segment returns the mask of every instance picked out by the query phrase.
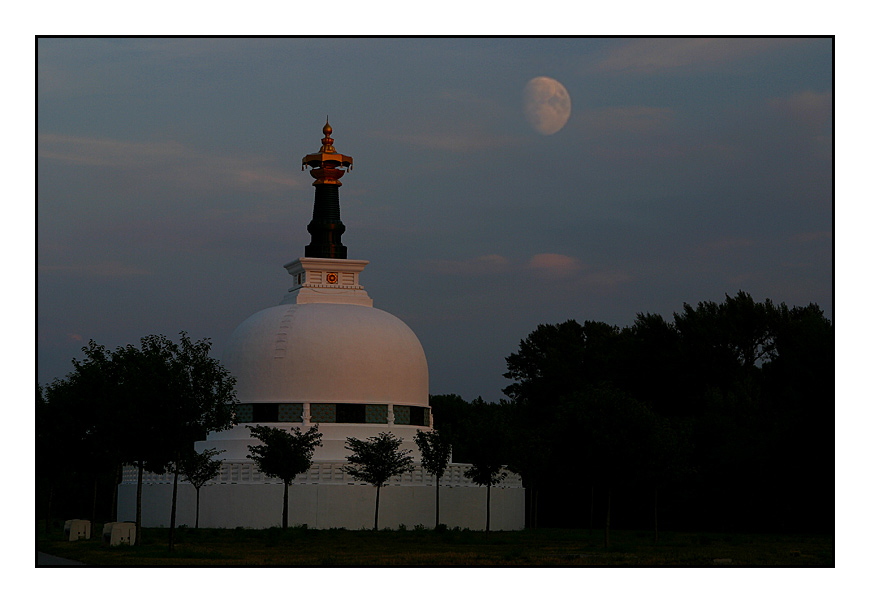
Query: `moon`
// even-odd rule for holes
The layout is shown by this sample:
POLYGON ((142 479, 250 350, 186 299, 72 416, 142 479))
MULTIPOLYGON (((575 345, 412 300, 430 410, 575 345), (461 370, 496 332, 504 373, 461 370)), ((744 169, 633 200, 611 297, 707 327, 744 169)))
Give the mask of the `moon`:
POLYGON ((534 129, 544 135, 551 135, 561 130, 570 117, 571 109, 571 101, 568 92, 560 82, 552 78, 541 76, 529 80, 524 88, 523 99, 524 112, 527 120, 534 129))

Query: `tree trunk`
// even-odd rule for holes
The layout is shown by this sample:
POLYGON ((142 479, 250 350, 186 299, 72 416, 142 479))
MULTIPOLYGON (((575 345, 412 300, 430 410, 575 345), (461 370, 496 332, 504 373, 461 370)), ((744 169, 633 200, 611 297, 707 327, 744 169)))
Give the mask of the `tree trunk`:
POLYGON ((141 544, 141 516, 142 500, 143 478, 143 461, 138 462, 137 485, 136 508, 136 516, 135 520, 136 526, 136 541, 135 545, 138 546, 141 544))
POLYGON ((436 475, 436 518, 435 527, 437 528, 440 524, 440 505, 439 494, 440 478, 436 475))
POLYGON ((114 486, 112 492, 111 515, 111 521, 116 522, 118 521, 117 505, 118 501, 118 488, 122 480, 122 465, 118 463, 116 470, 116 474, 114 482, 114 486))
POLYGON ((91 518, 91 525, 96 526, 97 493, 98 495, 98 484, 99 474, 95 474, 94 479, 94 488, 92 501, 91 518))
POLYGON ((654 487, 654 543, 657 543, 659 539, 658 520, 658 506, 657 502, 658 498, 658 487, 654 487))
POLYGON ((605 548, 609 548, 610 544, 610 532, 611 510, 611 490, 608 486, 607 493, 607 508, 606 512, 605 533, 605 548))
POLYGON ((196 508, 195 525, 195 529, 198 529, 199 515, 200 493, 200 487, 196 487, 196 508))
POLYGON ((490 492, 491 486, 487 484, 487 490, 486 513, 486 526, 485 530, 487 537, 490 530, 490 492))
POLYGON ((527 513, 526 526, 529 530, 534 529, 534 516, 535 512, 534 508, 535 504, 534 495, 534 486, 530 482, 526 487, 527 513))
POLYGON ((378 521, 379 503, 380 483, 376 487, 376 505, 374 523, 374 530, 377 531, 378 529, 378 521))
POLYGON ((178 459, 177 456, 174 468, 174 472, 172 496, 169 538, 169 551, 172 552, 174 547, 174 536, 176 520, 177 498, 178 475, 179 475, 178 459))
POLYGON ((51 506, 54 487, 50 482, 48 489, 48 499, 47 504, 46 515, 45 532, 48 533, 50 532, 51 517, 51 506))
POLYGON ((532 521, 531 521, 533 529, 538 529, 538 516, 539 494, 539 488, 535 486, 532 493, 532 521))
POLYGON ((589 527, 589 535, 591 538, 593 528, 594 510, 594 484, 590 488, 590 504, 589 527))
POLYGON ((289 503, 288 499, 289 495, 289 484, 286 480, 284 483, 283 509, 282 514, 282 528, 285 529, 288 527, 288 509, 289 503))

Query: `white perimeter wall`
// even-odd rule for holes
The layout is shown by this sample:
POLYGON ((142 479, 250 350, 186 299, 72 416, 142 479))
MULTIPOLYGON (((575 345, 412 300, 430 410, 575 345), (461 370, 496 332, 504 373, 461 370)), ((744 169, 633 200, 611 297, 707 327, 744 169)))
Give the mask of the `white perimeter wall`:
MULTIPOLYGON (((376 491, 374 486, 358 484, 296 484, 289 488, 288 526, 306 524, 310 528, 324 529, 342 527, 349 529, 373 529, 376 491)), ((256 484, 218 484, 202 486, 200 493, 200 527, 229 528, 241 527, 262 528, 282 525, 283 484, 260 483, 256 484)), ((396 529, 401 523, 410 529, 419 524, 432 529, 435 523, 435 487, 427 485, 388 485, 381 488, 380 500, 379 527, 396 529)), ((484 530, 486 521, 486 488, 473 486, 450 487, 442 485, 440 489, 440 521, 448 526, 484 530)), ((491 530, 521 530, 524 526, 524 488, 495 486, 491 490, 491 530)), ((142 498, 142 527, 168 527, 170 522, 172 484, 144 484, 142 498)), ((195 522, 196 491, 189 483, 179 483, 176 525, 194 526, 195 522)), ((135 521, 136 483, 124 483, 119 486, 118 521, 135 521)))

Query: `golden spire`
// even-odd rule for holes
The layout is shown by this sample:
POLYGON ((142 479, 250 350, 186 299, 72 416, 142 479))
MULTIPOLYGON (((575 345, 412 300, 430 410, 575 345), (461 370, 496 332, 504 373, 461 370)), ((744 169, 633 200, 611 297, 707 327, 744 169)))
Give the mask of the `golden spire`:
POLYGON ((332 129, 328 121, 328 115, 327 120, 325 125, 322 130, 324 135, 324 139, 321 139, 322 145, 319 152, 322 153, 336 153, 334 146, 332 144, 334 141, 330 136, 332 129))
POLYGON ((315 199, 313 217, 307 228, 311 236, 311 243, 305 247, 305 257, 347 259, 347 249, 341 242, 341 236, 346 230, 340 219, 339 195, 338 190, 341 185, 340 178, 345 174, 344 167, 352 169, 352 157, 336 153, 331 136, 332 128, 329 124, 327 115, 327 121, 322 130, 324 135, 320 152, 304 156, 302 168, 311 167, 311 175, 315 180, 315 199))
POLYGON ((307 166, 312 168, 311 175, 316 179, 313 185, 324 184, 332 184, 341 185, 340 179, 345 172, 338 168, 345 167, 352 171, 353 158, 349 156, 337 153, 333 145, 334 140, 331 138, 332 128, 329 124, 327 116, 327 121, 323 128, 324 138, 321 139, 322 145, 318 153, 306 155, 303 159, 302 166, 303 172, 307 166))

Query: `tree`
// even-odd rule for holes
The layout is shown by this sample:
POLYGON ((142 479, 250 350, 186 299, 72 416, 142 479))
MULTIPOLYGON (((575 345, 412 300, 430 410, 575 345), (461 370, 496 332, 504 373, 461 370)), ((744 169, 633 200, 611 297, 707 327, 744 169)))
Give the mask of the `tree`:
POLYGON ((209 431, 218 431, 231 427, 233 423, 233 411, 232 404, 236 401, 234 389, 236 381, 219 362, 209 356, 211 344, 207 338, 193 343, 185 332, 181 332, 178 346, 164 337, 159 341, 160 345, 169 351, 170 372, 174 379, 171 393, 164 401, 168 428, 163 431, 165 445, 170 450, 174 472, 169 542, 169 549, 173 549, 177 501, 177 488, 181 459, 189 453, 195 441, 204 439, 209 431))
POLYGON ((139 348, 131 345, 118 349, 112 360, 118 365, 125 396, 132 402, 131 417, 137 422, 133 429, 135 449, 131 451, 139 469, 139 484, 137 488, 137 532, 141 524, 141 474, 145 468, 157 473, 173 470, 173 486, 170 516, 169 550, 173 549, 180 459, 187 454, 194 442, 205 438, 208 432, 226 429, 232 425, 235 380, 219 362, 209 356, 211 340, 191 341, 185 332, 181 332, 178 344, 161 335, 150 335, 141 339, 139 348))
POLYGON ((471 441, 469 450, 471 467, 463 473, 480 486, 486 486, 486 534, 490 532, 490 511, 491 487, 501 482, 508 475, 503 470, 506 453, 504 409, 501 405, 486 403, 479 397, 474 400, 469 408, 469 420, 466 427, 471 441))
POLYGON ((536 526, 539 514, 546 520, 565 515, 577 520, 576 499, 580 496, 581 480, 566 481, 559 476, 584 464, 577 457, 576 425, 570 408, 572 394, 590 386, 618 383, 625 380, 625 333, 620 328, 600 322, 568 320, 562 323, 540 325, 520 342, 519 350, 506 358, 508 371, 503 375, 514 382, 502 390, 509 398, 508 436, 511 442, 502 458, 510 469, 521 475, 529 498, 529 526, 536 526))
POLYGON ((685 363, 680 353, 680 335, 674 325, 666 321, 661 315, 639 313, 636 317, 634 324, 622 331, 625 341, 622 378, 618 382, 620 387, 637 399, 646 403, 656 412, 666 416, 687 416, 693 412, 685 394, 686 386, 685 363))
POLYGON ((520 475, 527 495, 528 507, 527 506, 528 520, 527 527, 534 529, 538 527, 539 501, 541 487, 549 480, 552 466, 554 446, 553 439, 554 432, 549 424, 539 420, 529 405, 521 406, 514 402, 504 402, 501 403, 508 412, 507 437, 511 444, 506 453, 506 465, 509 470, 520 475))
POLYGON ((440 525, 440 499, 439 495, 440 481, 449 463, 452 448, 446 437, 437 430, 426 432, 418 430, 414 438, 421 454, 421 462, 424 469, 436 477, 436 527, 440 525))
POLYGON ((779 503, 772 519, 781 525, 799 522, 802 528, 833 530, 834 526, 835 408, 835 338, 833 324, 815 303, 804 307, 795 307, 780 315, 776 333, 776 354, 773 360, 762 368, 763 384, 762 396, 769 410, 765 423, 777 436, 768 446, 770 465, 777 468, 769 485, 770 492, 775 493, 779 503))
POLYGON ((503 465, 496 463, 489 463, 485 461, 479 461, 472 464, 470 468, 465 470, 464 475, 480 486, 486 486, 486 521, 485 532, 488 534, 490 530, 490 511, 491 487, 501 482, 508 475, 503 470, 503 465))
MULTIPOLYGON (((120 474, 125 452, 130 444, 125 438, 125 427, 131 410, 118 385, 118 368, 114 362, 114 353, 90 340, 88 347, 82 349, 85 353, 85 359, 81 362, 73 360, 75 370, 61 380, 56 380, 46 388, 46 396, 49 402, 50 420, 56 422, 56 444, 62 452, 61 458, 66 465, 65 475, 73 475, 77 481, 90 476, 94 479, 94 491, 95 499, 98 476, 102 476, 104 481, 111 481, 112 501, 110 512, 112 516, 116 516, 117 488, 117 478, 120 474)), ((51 471, 58 472, 56 466, 51 471)))
POLYGON ((287 430, 257 425, 249 426, 252 436, 264 443, 257 445, 248 445, 250 453, 247 457, 252 459, 260 471, 271 477, 282 479, 284 486, 282 528, 288 528, 288 502, 289 488, 295 478, 310 469, 315 448, 321 445, 322 435, 317 424, 304 432, 297 426, 287 430))
POLYGON ((128 411, 127 400, 121 396, 112 352, 92 341, 83 350, 86 357, 81 361, 73 359, 74 370, 64 377, 38 389, 36 423, 37 446, 36 451, 37 491, 46 502, 49 516, 54 509, 63 514, 69 513, 82 517, 90 516, 92 523, 97 520, 98 485, 108 485, 111 492, 111 505, 100 505, 102 511, 111 521, 116 517, 117 483, 123 461, 122 453, 129 443, 125 441, 128 411), (85 493, 91 483, 90 494, 85 493))
MULTIPOLYGON (((60 421, 70 446, 66 457, 71 463, 97 468, 115 469, 126 463, 138 467, 136 506, 137 543, 141 543, 141 503, 143 470, 162 473, 174 466, 198 438, 203 440, 209 431, 218 431, 232 425, 235 379, 215 360, 209 357, 210 340, 192 342, 183 331, 179 345, 159 334, 142 337, 138 346, 130 344, 111 351, 93 341, 83 348, 84 360, 73 360, 74 371, 45 390, 53 407, 52 420, 60 421)), ((171 514, 170 549, 172 544, 177 486, 176 471, 171 514)))
POLYGON ((572 399, 572 410, 576 413, 574 421, 578 427, 575 437, 583 446, 582 456, 587 464, 586 472, 594 482, 602 485, 607 496, 605 527, 605 546, 610 546, 611 503, 614 487, 636 483, 643 474, 650 453, 654 416, 646 406, 614 387, 602 386, 576 393, 572 399))
POLYGON ((529 402, 538 406, 539 411, 557 405, 560 394, 593 384, 615 383, 621 380, 624 368, 621 361, 623 357, 621 329, 601 322, 585 321, 582 325, 573 319, 556 325, 540 325, 526 339, 521 340, 519 350, 506 358, 508 371, 503 375, 514 382, 502 390, 509 398, 521 404, 529 402))
POLYGON ((37 384, 35 420, 35 460, 37 492, 42 495, 38 497, 45 500, 45 531, 49 532, 51 528, 52 510, 52 503, 61 479, 69 476, 69 472, 56 470, 56 464, 72 451, 66 444, 65 437, 71 430, 64 429, 70 418, 61 416, 64 410, 62 394, 64 385, 61 381, 57 380, 45 388, 37 384))
POLYGON ((451 444, 453 457, 455 462, 463 462, 465 448, 462 433, 466 420, 466 416, 469 403, 460 396, 455 394, 429 395, 429 403, 438 426, 439 433, 451 444))
POLYGON ((388 480, 413 468, 413 461, 410 457, 411 452, 407 450, 400 450, 402 439, 389 432, 383 432, 375 436, 370 437, 366 440, 362 440, 352 437, 347 438, 345 448, 352 452, 347 457, 348 465, 344 470, 350 475, 376 487, 376 500, 374 524, 374 530, 378 530, 379 499, 380 489, 388 480))
POLYGON ((222 452, 212 448, 205 450, 201 453, 193 451, 187 456, 181 460, 180 467, 181 475, 196 489, 196 511, 195 528, 198 528, 200 504, 200 490, 203 485, 210 480, 219 475, 222 463, 219 459, 213 458, 222 452))
MULTIPOLYGON (((834 329, 816 304, 791 309, 767 299, 759 303, 742 290, 720 302, 685 303, 670 323, 657 314, 637 314, 633 325, 621 328, 591 321, 541 325, 520 342, 519 350, 507 358, 510 430, 507 467, 520 474, 529 494, 530 524, 538 506, 543 520, 567 526, 577 521, 576 501, 580 483, 605 501, 612 496, 615 511, 628 511, 620 501, 653 499, 654 519, 658 513, 659 491, 670 493, 671 516, 684 530, 700 524, 706 529, 802 529, 811 524, 827 530, 832 527, 834 470, 834 329), (560 479, 569 471, 580 479, 560 479), (644 488, 651 496, 636 496, 644 488), (536 503, 539 484, 541 504, 536 503)), ((646 504, 623 520, 640 525, 649 522, 646 504)))
POLYGON ((659 495, 662 488, 675 484, 693 472, 692 453, 690 442, 690 425, 686 420, 670 419, 654 415, 651 420, 652 424, 651 443, 645 464, 646 478, 653 490, 653 508, 654 542, 657 543, 659 539, 659 495))

